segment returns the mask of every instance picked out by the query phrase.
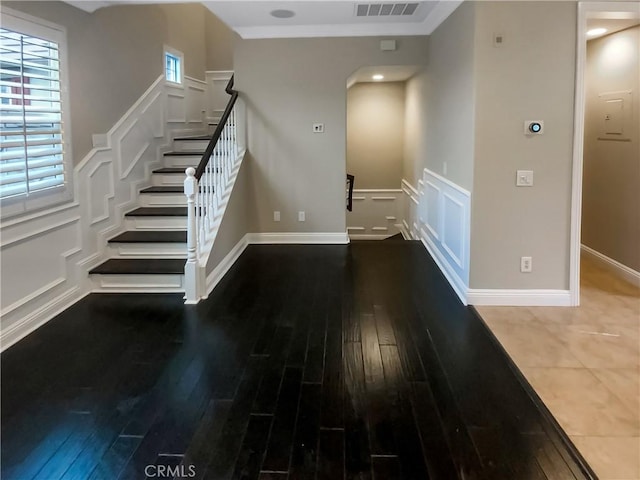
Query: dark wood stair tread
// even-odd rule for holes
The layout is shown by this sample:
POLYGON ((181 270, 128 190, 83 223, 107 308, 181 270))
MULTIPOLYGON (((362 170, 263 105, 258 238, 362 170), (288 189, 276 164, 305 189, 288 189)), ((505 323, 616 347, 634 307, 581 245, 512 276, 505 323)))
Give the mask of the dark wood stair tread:
POLYGON ((164 153, 164 156, 196 156, 201 157, 205 153, 203 152, 195 151, 189 152, 191 151, 171 151, 173 152, 168 152, 164 153))
POLYGON ((144 189, 140 191, 141 194, 156 193, 184 193, 184 187, 180 185, 174 186, 152 186, 144 189))
POLYGON ((187 231, 162 231, 144 231, 126 231, 108 241, 108 243, 186 243, 187 239, 187 231))
POLYGON ((145 258, 139 258, 123 259, 118 258, 114 259, 110 259, 94 268, 88 273, 93 274, 183 274, 186 259, 145 258))
POLYGON ((126 213, 125 216, 187 216, 187 206, 183 207, 140 207, 136 209, 126 213))
POLYGON ((210 140, 212 136, 213 135, 203 135, 199 136, 183 137, 174 138, 174 141, 195 141, 210 140))
MULTIPOLYGON (((166 174, 182 174, 186 176, 185 171, 185 170, 190 167, 187 166, 183 167, 165 167, 153 170, 153 173, 166 174)), ((195 166, 192 168, 196 168, 195 166)))

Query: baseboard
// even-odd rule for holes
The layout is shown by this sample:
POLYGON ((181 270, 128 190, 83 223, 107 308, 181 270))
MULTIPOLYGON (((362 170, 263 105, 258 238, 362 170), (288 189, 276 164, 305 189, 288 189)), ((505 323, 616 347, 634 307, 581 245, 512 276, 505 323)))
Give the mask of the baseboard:
POLYGON ((52 299, 28 315, 19 320, 0 332, 0 351, 4 351, 31 333, 80 300, 90 292, 84 291, 78 287, 74 287, 52 299))
POLYGON ((244 251, 249 244, 248 238, 250 234, 246 234, 239 241, 206 278, 206 294, 203 299, 207 298, 208 296, 222 279, 244 251))
POLYGON ((383 240, 391 236, 392 235, 386 234, 349 234, 349 239, 352 240, 383 240))
POLYGON ((581 251, 602 266, 614 274, 621 279, 637 287, 640 287, 640 272, 636 271, 629 267, 595 250, 583 244, 581 246, 581 251))
POLYGON ((571 295, 569 290, 535 289, 468 289, 467 294, 468 303, 472 305, 485 306, 571 306, 571 295))
POLYGON ((349 244, 349 235, 345 232, 337 232, 335 233, 256 233, 248 234, 248 243, 251 244, 349 244))
POLYGON ((427 236, 423 234, 423 238, 421 240, 423 244, 459 298, 464 305, 468 305, 467 292, 467 287, 461 278, 456 274, 454 270, 449 267, 448 263, 444 257, 427 236))

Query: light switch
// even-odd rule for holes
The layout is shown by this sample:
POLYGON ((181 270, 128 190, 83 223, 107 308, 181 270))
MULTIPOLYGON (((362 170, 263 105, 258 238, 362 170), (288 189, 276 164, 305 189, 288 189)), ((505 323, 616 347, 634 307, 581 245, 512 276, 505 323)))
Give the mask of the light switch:
POLYGON ((533 171, 529 170, 517 170, 517 177, 516 186, 524 186, 528 187, 533 186, 533 171))

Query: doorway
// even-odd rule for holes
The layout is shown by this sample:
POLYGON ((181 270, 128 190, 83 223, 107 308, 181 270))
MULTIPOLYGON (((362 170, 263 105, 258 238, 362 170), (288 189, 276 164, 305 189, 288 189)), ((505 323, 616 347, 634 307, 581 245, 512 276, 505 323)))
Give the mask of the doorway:
POLYGON ((640 253, 636 247, 640 242, 640 225, 638 225, 640 180, 639 115, 640 85, 638 60, 640 55, 640 4, 615 2, 605 3, 579 3, 576 84, 576 100, 573 175, 570 284, 573 306, 581 305, 581 281, 588 285, 587 292, 604 296, 613 286, 619 287, 612 295, 629 286, 640 287, 640 253), (598 278, 602 284, 595 292, 590 289, 598 278))

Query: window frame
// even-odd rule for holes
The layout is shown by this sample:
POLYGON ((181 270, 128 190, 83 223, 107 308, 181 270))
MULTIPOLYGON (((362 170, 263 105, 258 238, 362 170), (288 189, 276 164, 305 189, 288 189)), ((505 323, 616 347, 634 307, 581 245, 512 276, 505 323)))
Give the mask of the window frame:
POLYGON ((184 88, 184 57, 183 53, 169 46, 165 45, 164 44, 162 61, 164 78, 166 83, 172 86, 184 88), (178 70, 179 81, 173 81, 167 78, 167 71, 166 66, 167 56, 170 56, 178 60, 178 70))
POLYGON ((71 133, 72 129, 71 122, 69 92, 69 64, 67 37, 67 32, 65 27, 3 6, 0 15, 2 28, 51 41, 58 45, 58 51, 60 94, 62 149, 62 160, 64 181, 62 185, 42 190, 0 199, 0 213, 2 220, 39 210, 45 210, 73 200, 74 196, 74 168, 71 133))

